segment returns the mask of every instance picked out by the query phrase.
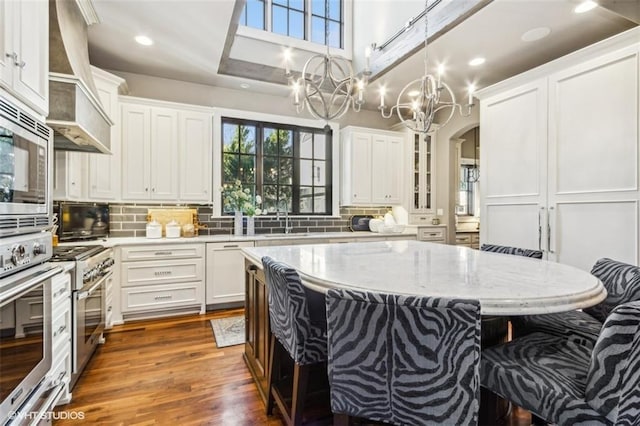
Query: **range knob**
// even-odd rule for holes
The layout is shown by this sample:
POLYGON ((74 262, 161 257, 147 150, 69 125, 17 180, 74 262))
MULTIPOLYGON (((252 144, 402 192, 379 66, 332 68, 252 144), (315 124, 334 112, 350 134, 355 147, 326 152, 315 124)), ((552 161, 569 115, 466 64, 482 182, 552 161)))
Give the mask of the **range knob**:
POLYGON ((41 254, 45 254, 46 248, 45 246, 37 242, 33 244, 32 252, 34 256, 40 255, 41 254))
POLYGON ((12 263, 17 266, 23 262, 26 255, 26 250, 24 246, 25 245, 19 244, 12 248, 11 259, 12 263))

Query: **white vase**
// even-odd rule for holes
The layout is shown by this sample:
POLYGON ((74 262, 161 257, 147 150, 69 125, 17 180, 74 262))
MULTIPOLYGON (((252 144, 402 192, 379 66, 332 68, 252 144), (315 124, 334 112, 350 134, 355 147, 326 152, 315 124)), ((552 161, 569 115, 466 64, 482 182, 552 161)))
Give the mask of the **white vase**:
POLYGON ((243 234, 243 216, 242 211, 235 211, 234 216, 234 235, 237 236, 242 236, 243 234))
POLYGON ((248 216, 247 218, 247 222, 246 235, 251 236, 255 234, 255 217, 253 216, 248 216))

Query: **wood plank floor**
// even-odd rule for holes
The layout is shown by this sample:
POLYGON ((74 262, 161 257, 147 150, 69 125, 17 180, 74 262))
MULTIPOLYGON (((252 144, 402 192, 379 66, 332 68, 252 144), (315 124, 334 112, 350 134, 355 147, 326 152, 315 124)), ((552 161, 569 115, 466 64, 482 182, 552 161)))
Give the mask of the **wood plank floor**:
MULTIPOLYGON (((216 347, 209 320, 243 313, 242 308, 160 320, 135 322, 116 327, 105 334, 107 342, 99 347, 73 391, 73 401, 69 404, 58 407, 57 411, 83 413, 84 420, 56 420, 55 426, 84 424, 103 425, 256 425, 279 426, 283 424, 278 415, 267 417, 256 388, 242 359, 243 345, 221 348, 216 347)), ((530 424, 528 413, 516 410, 506 425, 515 426, 530 424)))

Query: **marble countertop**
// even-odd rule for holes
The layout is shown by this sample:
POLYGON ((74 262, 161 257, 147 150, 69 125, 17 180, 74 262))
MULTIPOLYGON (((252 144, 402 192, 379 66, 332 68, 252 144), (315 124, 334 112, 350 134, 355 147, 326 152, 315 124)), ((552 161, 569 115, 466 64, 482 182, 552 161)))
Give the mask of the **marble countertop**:
POLYGON ((416 227, 408 227, 401 233, 377 233, 364 231, 356 232, 327 232, 276 234, 257 234, 252 236, 216 235, 208 235, 185 238, 156 238, 134 237, 125 237, 107 238, 88 241, 62 242, 58 244, 62 246, 69 245, 102 245, 106 247, 112 247, 130 245, 167 244, 183 244, 250 241, 291 240, 310 239, 308 240, 320 239, 343 238, 360 238, 364 239, 371 238, 390 237, 404 235, 416 235, 416 227))
POLYGON ((414 241, 387 241, 383 242, 363 242, 340 244, 327 244, 242 248, 244 256, 261 267, 261 257, 268 256, 288 264, 298 270, 305 285, 322 290, 333 287, 345 287, 382 292, 453 298, 470 298, 480 300, 483 315, 513 315, 536 314, 566 311, 588 307, 598 303, 606 298, 606 290, 600 281, 589 273, 564 264, 518 256, 484 252, 463 247, 414 241))

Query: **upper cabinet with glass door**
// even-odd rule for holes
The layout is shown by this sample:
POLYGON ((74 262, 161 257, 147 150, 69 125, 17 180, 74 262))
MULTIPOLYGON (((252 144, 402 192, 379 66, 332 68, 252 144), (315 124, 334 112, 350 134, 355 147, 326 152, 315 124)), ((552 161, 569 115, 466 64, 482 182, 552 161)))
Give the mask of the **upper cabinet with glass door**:
POLYGON ((410 161, 411 167, 409 210, 413 221, 427 220, 427 215, 434 213, 435 192, 435 178, 434 174, 435 166, 435 139, 436 137, 435 130, 426 134, 407 132, 411 141, 410 161))

